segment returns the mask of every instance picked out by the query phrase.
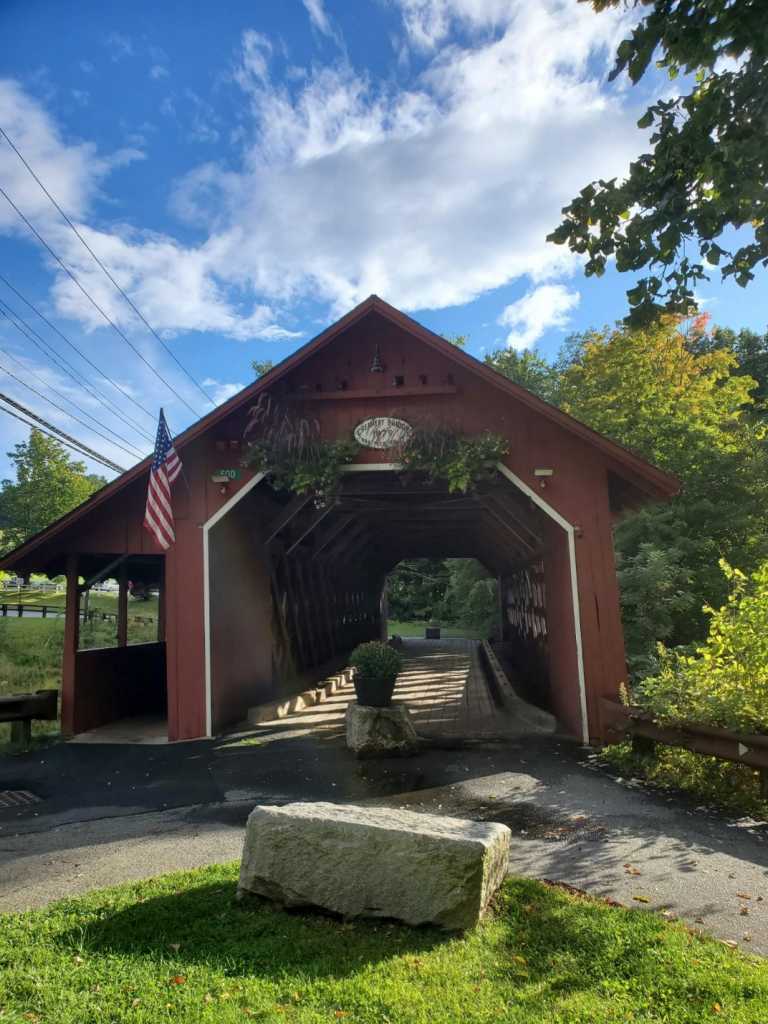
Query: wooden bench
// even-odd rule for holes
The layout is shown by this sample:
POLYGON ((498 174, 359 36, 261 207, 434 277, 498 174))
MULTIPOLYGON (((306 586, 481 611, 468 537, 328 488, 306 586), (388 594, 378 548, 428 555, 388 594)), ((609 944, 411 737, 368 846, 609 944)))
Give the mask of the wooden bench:
POLYGON ((46 720, 56 720, 58 716, 58 689, 46 689, 32 693, 5 695, 0 696, 0 723, 11 723, 11 742, 16 745, 27 746, 31 739, 31 719, 46 720))

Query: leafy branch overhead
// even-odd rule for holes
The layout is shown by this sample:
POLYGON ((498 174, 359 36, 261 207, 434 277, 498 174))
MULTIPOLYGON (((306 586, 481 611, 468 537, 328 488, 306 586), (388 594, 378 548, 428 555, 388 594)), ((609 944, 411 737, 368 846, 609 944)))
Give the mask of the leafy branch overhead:
MULTIPOLYGON (((651 129, 650 149, 630 165, 629 177, 588 183, 563 211, 564 220, 547 238, 586 257, 586 276, 603 275, 607 261, 614 256, 618 271, 648 271, 628 293, 631 323, 648 323, 662 309, 684 313, 694 306, 694 288, 715 267, 743 287, 753 279, 756 266, 768 264, 768 15, 765 0, 634 0, 634 6, 648 9, 631 34, 619 46, 611 80, 626 72, 633 84, 639 82, 654 61, 673 80, 681 77, 680 94, 653 102, 638 123, 639 129, 651 129), (725 244, 724 233, 729 229, 741 229, 734 244, 725 244)), ((597 13, 620 5, 622 0, 579 0, 591 3, 597 13)))

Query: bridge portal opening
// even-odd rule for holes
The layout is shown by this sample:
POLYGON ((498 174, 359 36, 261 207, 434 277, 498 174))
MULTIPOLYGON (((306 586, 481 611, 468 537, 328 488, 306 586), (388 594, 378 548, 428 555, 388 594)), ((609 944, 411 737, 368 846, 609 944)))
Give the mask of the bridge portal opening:
POLYGON ((344 474, 334 494, 323 497, 280 493, 262 479, 208 531, 211 720, 214 733, 244 718, 253 706, 300 691, 344 665, 351 648, 364 641, 405 633, 426 639, 434 619, 445 639, 489 640, 520 697, 560 716, 578 714, 579 698, 573 655, 575 640, 572 607, 562 599, 547 606, 547 577, 557 585, 567 582, 569 566, 566 533, 541 507, 499 471, 470 494, 451 493, 445 485, 386 467, 363 466, 344 474), (424 584, 419 601, 405 611, 405 580, 409 577, 424 584), (552 678, 560 678, 563 700, 552 699, 552 678))

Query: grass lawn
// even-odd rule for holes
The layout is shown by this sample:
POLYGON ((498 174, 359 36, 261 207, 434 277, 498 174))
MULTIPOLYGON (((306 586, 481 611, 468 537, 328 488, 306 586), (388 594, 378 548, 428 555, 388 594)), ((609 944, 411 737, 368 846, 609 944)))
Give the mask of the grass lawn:
MULTIPOLYGON (((426 622, 404 622, 388 620, 388 636, 397 635, 404 637, 417 637, 424 638, 426 622)), ((447 625, 441 625, 441 638, 457 638, 482 639, 481 634, 459 626, 447 625)))
POLYGON ((53 905, 45 910, 0 918, 0 1020, 19 1024, 66 1024, 186 1022, 347 1022, 351 1024, 489 1024, 596 1024, 631 1021, 698 1024, 708 1020, 761 1024, 768 1020, 768 965, 755 957, 744 957, 716 941, 701 938, 650 913, 613 908, 530 881, 514 880, 506 884, 493 917, 465 938, 382 923, 344 923, 325 916, 290 914, 260 902, 235 904, 236 865, 212 867, 112 889, 53 905))

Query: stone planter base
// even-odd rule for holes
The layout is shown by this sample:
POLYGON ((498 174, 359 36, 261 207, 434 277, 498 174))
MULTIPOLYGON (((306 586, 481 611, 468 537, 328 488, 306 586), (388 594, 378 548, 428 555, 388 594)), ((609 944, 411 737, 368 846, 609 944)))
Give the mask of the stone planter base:
POLYGON ((398 702, 386 708, 376 708, 362 705, 352 701, 348 706, 346 714, 346 740, 348 748, 354 752, 358 758, 408 755, 418 752, 419 742, 407 705, 398 702))

